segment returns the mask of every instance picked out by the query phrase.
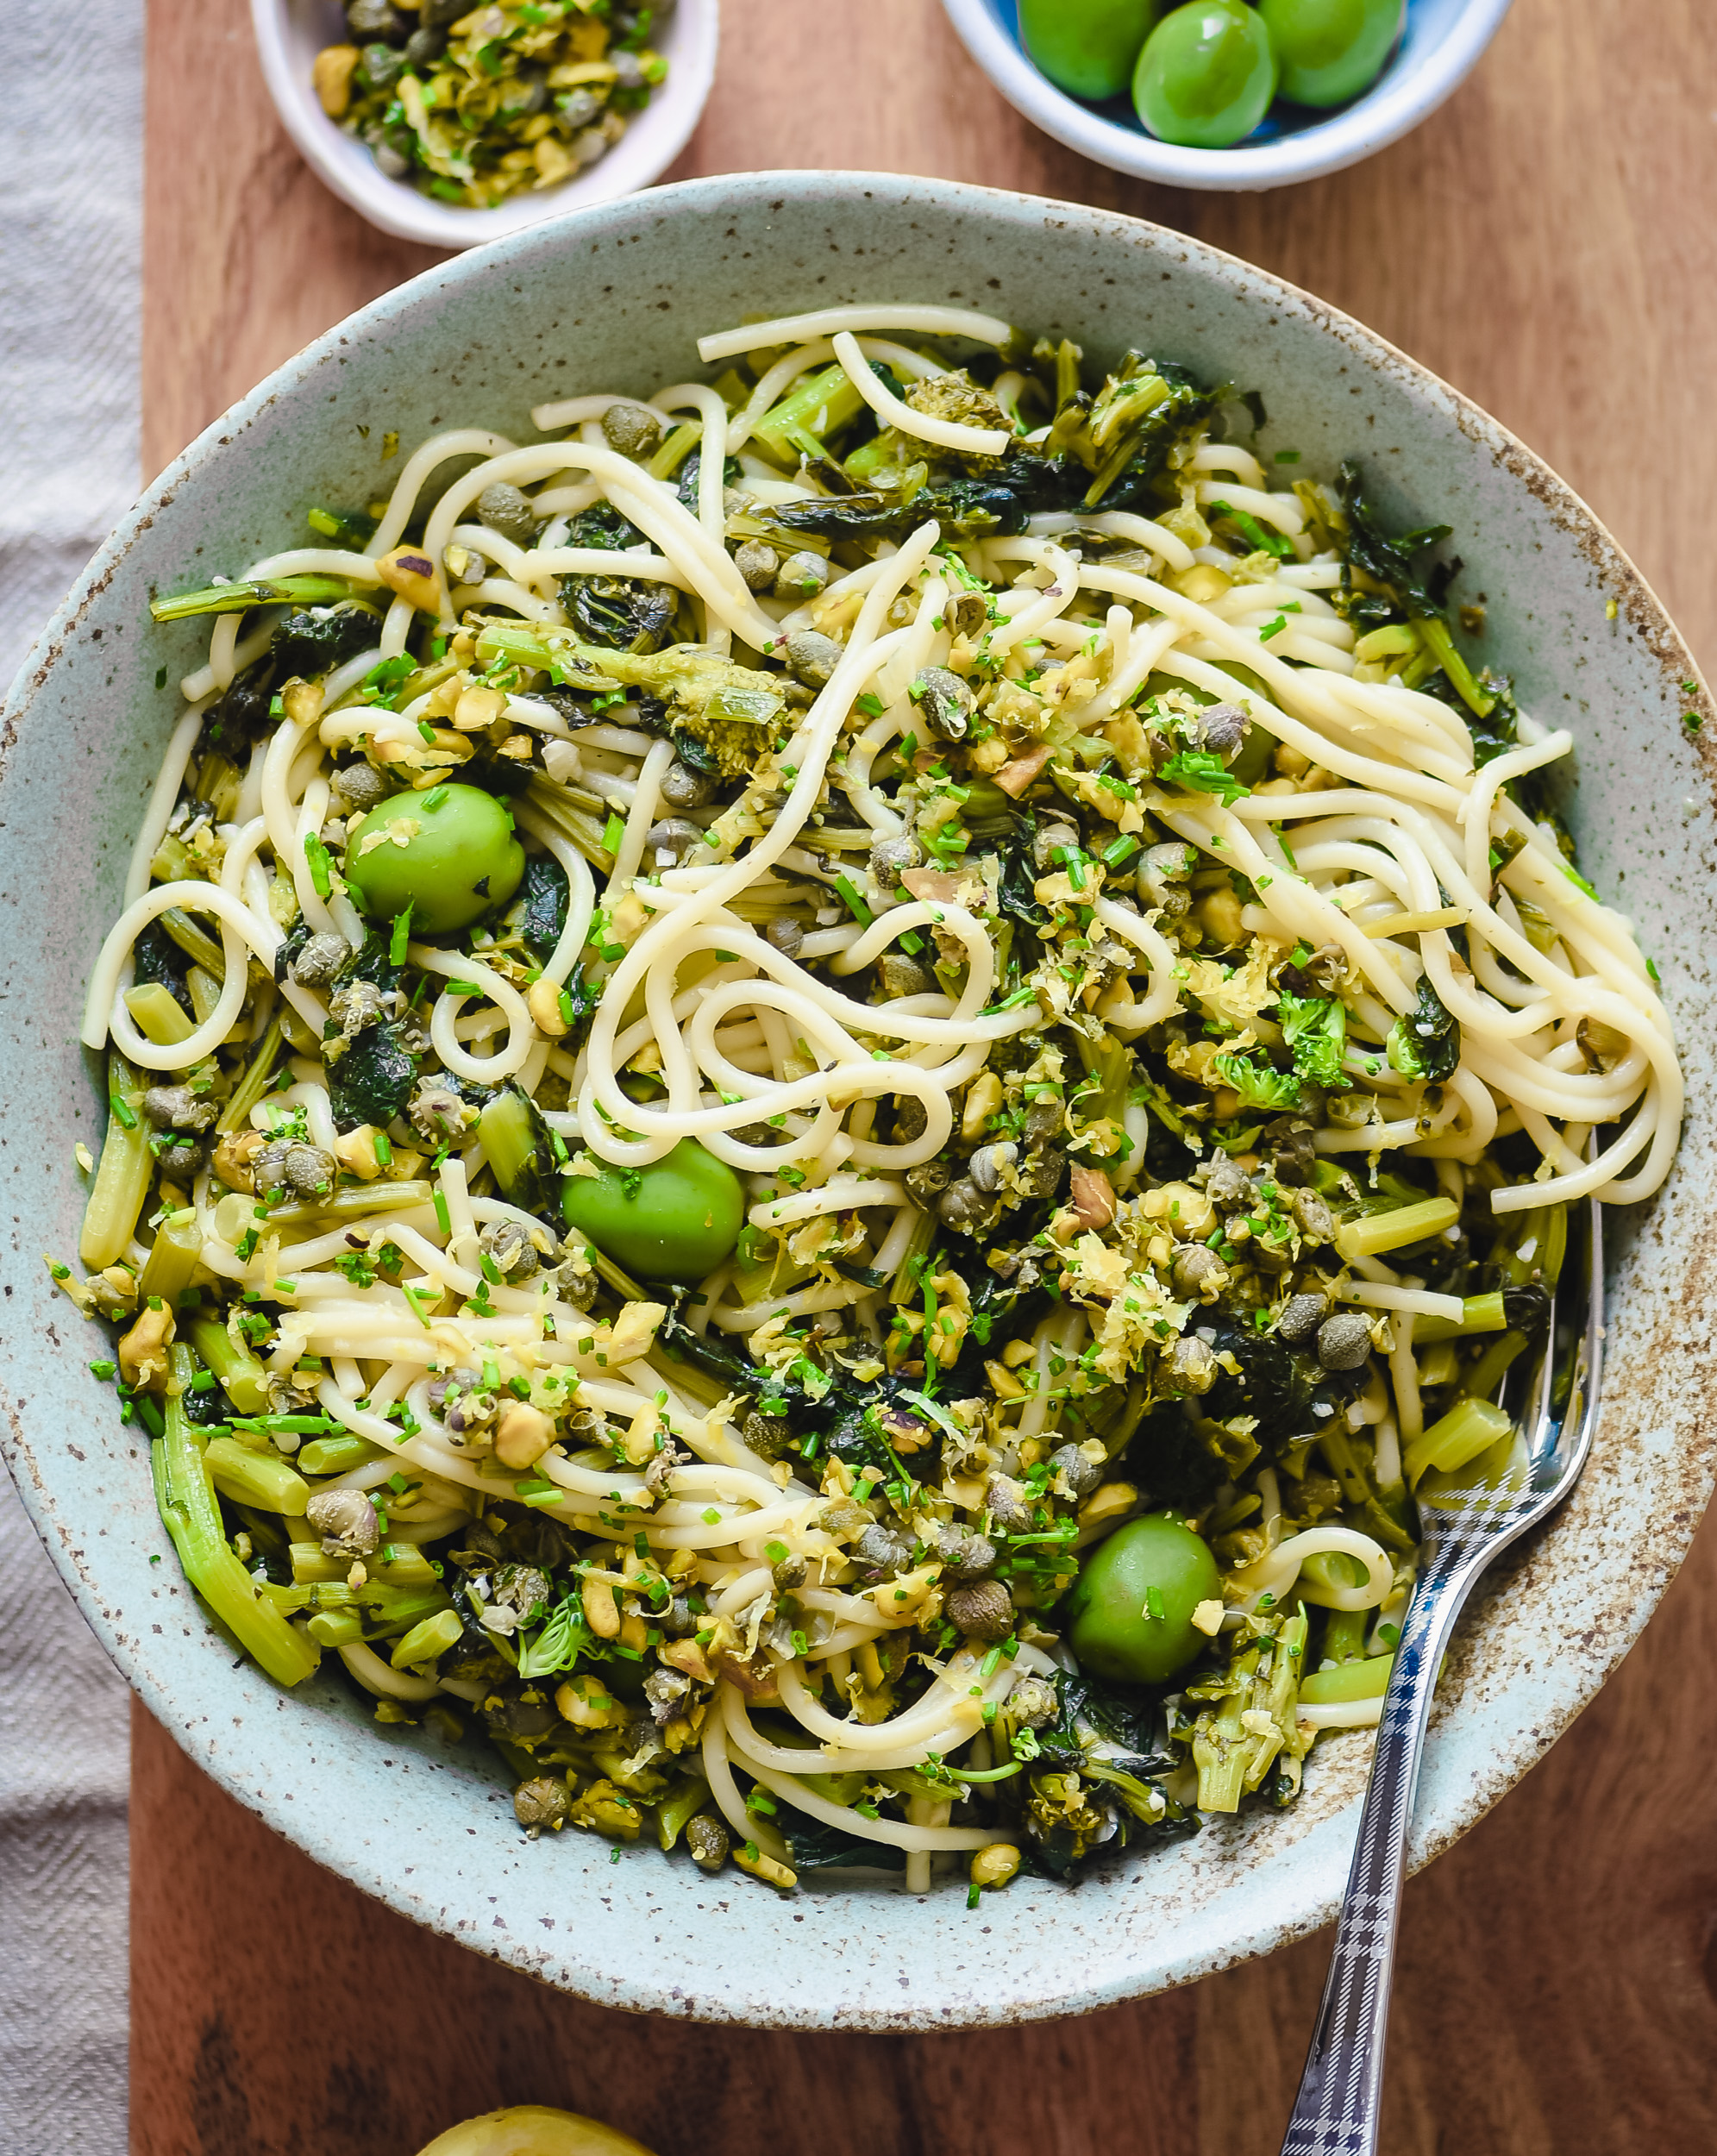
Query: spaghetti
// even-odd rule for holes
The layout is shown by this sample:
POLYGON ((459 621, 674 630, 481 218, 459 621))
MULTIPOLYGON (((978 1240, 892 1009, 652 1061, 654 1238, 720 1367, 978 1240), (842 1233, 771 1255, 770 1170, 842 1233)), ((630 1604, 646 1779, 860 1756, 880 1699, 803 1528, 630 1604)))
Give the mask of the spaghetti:
POLYGON ((386 1722, 480 1723, 515 1774, 522 1825, 659 1840, 788 1890, 808 1865, 968 1865, 972 1891, 1184 1831, 1256 1791, 1289 1802, 1319 1731, 1375 1721, 1414 1557, 1413 1490, 1426 1475, 1507 1475, 1516 1436, 1493 1395, 1541 1333, 1570 1200, 1649 1197, 1676 1146, 1683 1087, 1668 1017, 1631 929, 1578 875, 1545 776, 1570 749, 1463 658, 1410 540, 1386 535, 1352 471, 1281 489, 1189 375, 1137 354, 1087 389, 1080 355, 976 313, 900 305, 836 308, 705 339, 717 380, 542 406, 536 444, 463 428, 422 444, 368 515, 312 512, 324 538, 156 611, 216 616, 90 985, 83 1038, 108 1055, 112 1115, 67 1293, 118 1326, 122 1412, 152 1431, 160 1500, 193 1583, 273 1677, 295 1683, 332 1650, 386 1722))

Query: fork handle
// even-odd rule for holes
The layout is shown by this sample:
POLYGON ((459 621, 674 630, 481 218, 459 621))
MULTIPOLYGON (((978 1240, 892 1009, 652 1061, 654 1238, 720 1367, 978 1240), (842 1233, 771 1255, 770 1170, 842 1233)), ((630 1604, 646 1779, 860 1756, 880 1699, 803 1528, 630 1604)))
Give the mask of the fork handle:
POLYGON ((1456 1545, 1439 1552, 1419 1583, 1405 1618, 1378 1728, 1375 1752, 1331 1964, 1294 2109, 1282 2147, 1282 2156, 1372 2156, 1377 2147, 1382 2078, 1407 1835, 1437 1674, 1455 1622, 1491 1551, 1456 1545))

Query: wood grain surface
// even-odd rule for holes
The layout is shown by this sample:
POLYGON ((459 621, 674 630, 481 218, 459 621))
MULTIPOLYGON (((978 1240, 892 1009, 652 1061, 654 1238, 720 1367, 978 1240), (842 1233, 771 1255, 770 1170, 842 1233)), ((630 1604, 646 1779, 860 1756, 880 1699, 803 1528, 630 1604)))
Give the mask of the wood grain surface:
MULTIPOLYGON (((1686 0, 1520 0, 1475 77, 1415 135, 1350 172, 1270 196, 1226 197, 1156 191, 1091 166, 1033 132, 972 68, 933 0, 724 0, 721 72, 707 116, 674 175, 793 166, 910 171, 1036 191, 1157 218, 1286 275, 1359 317, 1479 400, 1551 460, 1610 523, 1703 655, 1717 650, 1707 511, 1717 490, 1708 352, 1717 308, 1717 12, 1686 0)), ((1184 1990, 1084 2019, 1007 2032, 915 2039, 751 2034, 633 2019, 562 1997, 404 1923, 291 1850, 203 1777, 139 1710, 133 1788, 133 2146, 141 2156, 407 2156, 454 2119, 505 2103, 551 2102, 608 2117, 666 2155, 1092 2156, 1272 2156, 1290 2104, 1328 1949, 1319 1938, 1184 1990)), ((1651 2156, 1717 2148, 1717 1783, 1708 1766, 1717 1712, 1717 1532, 1708 1527, 1642 1644, 1570 1734, 1499 1809, 1408 1890, 1383 2135, 1388 2156, 1651 2156)), ((148 47, 144 359, 146 463, 156 469, 252 383, 323 328, 434 258, 377 235, 321 190, 280 131, 255 68, 244 0, 154 0, 148 47)))

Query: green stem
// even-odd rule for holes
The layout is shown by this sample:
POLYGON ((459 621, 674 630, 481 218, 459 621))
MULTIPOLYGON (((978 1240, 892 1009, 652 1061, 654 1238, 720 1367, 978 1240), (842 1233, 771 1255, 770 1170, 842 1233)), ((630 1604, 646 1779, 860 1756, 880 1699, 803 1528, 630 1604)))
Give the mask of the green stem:
POLYGON ((269 1404, 266 1370, 259 1359, 246 1347, 235 1342, 220 1320, 210 1317, 192 1318, 185 1328, 189 1343, 217 1379, 241 1413, 256 1414, 266 1412, 269 1404))
POLYGON ((283 1044, 283 1030, 278 1018, 271 1023, 248 1059, 242 1073, 218 1119, 216 1128, 219 1132, 230 1132, 248 1126, 250 1111, 268 1090, 283 1044))
POLYGON ((150 612, 156 622, 169 622, 198 615, 242 612, 256 605, 283 603, 325 604, 350 597, 350 587, 347 580, 318 574, 303 574, 272 580, 254 580, 208 586, 150 602, 150 612))
POLYGON ((815 454, 823 454, 823 442, 854 420, 864 407, 863 400, 840 366, 836 365, 805 379, 754 427, 752 436, 781 463, 795 462, 808 440, 815 444, 815 454))
POLYGON ((672 1852, 686 1824, 710 1800, 709 1784, 700 1778, 688 1778, 667 1793, 655 1808, 658 1841, 664 1852, 672 1852))
POLYGON ((1410 1445, 1403 1458, 1403 1470, 1408 1482, 1415 1484, 1428 1470, 1448 1472, 1467 1464, 1508 1433, 1513 1425, 1506 1412, 1486 1399, 1464 1397, 1410 1445))
POLYGON ((225 962, 222 945, 206 934, 183 908, 168 908, 160 917, 160 925, 186 955, 219 981, 224 980, 225 962))
POLYGON ((1438 618, 1429 617, 1419 618, 1414 624, 1438 664, 1469 708, 1479 718, 1487 717, 1495 707, 1495 699, 1484 692, 1456 647, 1447 625, 1438 618))
POLYGON ((108 1058, 108 1087, 112 1107, 98 1167, 89 1194, 80 1235, 79 1255, 85 1266, 95 1271, 113 1264, 122 1257, 135 1231, 154 1173, 154 1157, 148 1146, 148 1130, 140 1111, 145 1081, 116 1050, 108 1058))
POLYGON ((463 1632, 463 1622, 454 1610, 448 1608, 418 1621, 396 1643, 390 1658, 393 1668, 408 1669, 416 1665, 432 1662, 457 1644, 463 1632))
POLYGON ((663 480, 672 478, 702 437, 701 422, 685 422, 673 429, 651 458, 646 467, 653 477, 663 480))
POLYGON ((302 1517, 310 1495, 308 1486, 295 1470, 273 1454, 258 1452, 231 1438, 211 1438, 203 1456, 216 1489, 234 1501, 293 1517, 302 1517))
MULTIPOLYGON (((228 1544, 207 1466, 195 1431, 185 1414, 182 1393, 167 1395, 164 1436, 151 1445, 151 1467, 157 1503, 190 1583, 268 1675, 285 1685, 294 1685, 316 1670, 320 1655, 265 1598, 228 1544)), ((176 1343, 170 1351, 171 1380, 183 1388, 195 1373, 195 1360, 189 1349, 176 1343)))
POLYGON ((1393 1653, 1375 1658, 1344 1659, 1337 1669, 1324 1669, 1305 1677, 1299 1688, 1300 1701, 1309 1705, 1336 1704, 1381 1697, 1386 1692, 1394 1659, 1393 1653))
POLYGON ((301 1446, 296 1461, 300 1471, 308 1476, 322 1476, 346 1474, 380 1456, 380 1449, 362 1438, 346 1434, 315 1439, 301 1446))
POLYGON ((1507 1324, 1501 1290, 1463 1299, 1463 1318, 1457 1320, 1419 1315, 1414 1322, 1413 1345, 1417 1348, 1466 1335, 1502 1332, 1507 1324))
POLYGON ((1439 1196, 1343 1222, 1337 1231, 1337 1245, 1342 1256, 1350 1261, 1361 1257, 1373 1257, 1440 1235, 1458 1222, 1461 1211, 1452 1200, 1439 1196))
MULTIPOLYGON (((1321 1650, 1324 1662, 1343 1664, 1362 1658, 1371 1611, 1332 1609, 1327 1613, 1321 1650)), ((1308 1696, 1306 1688, 1318 1673, 1313 1673, 1300 1686, 1301 1697, 1308 1696)))
POLYGON ((171 1307, 176 1307, 180 1295, 191 1285, 191 1276, 201 1258, 202 1238, 194 1210, 188 1209, 161 1222, 139 1277, 140 1298, 158 1297, 171 1307))

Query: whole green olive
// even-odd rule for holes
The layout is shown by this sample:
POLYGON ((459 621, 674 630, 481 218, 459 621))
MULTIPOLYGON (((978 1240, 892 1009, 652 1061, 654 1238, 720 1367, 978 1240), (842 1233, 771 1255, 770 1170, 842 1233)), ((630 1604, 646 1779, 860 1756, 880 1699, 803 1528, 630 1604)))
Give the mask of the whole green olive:
POLYGON ((662 1160, 633 1171, 605 1164, 595 1176, 573 1174, 564 1178, 563 1215, 567 1225, 585 1235, 615 1262, 642 1279, 691 1282, 705 1277, 730 1254, 743 1223, 745 1200, 743 1186, 732 1169, 690 1138, 681 1140, 662 1160))
POLYGON ((1280 64, 1280 95, 1299 103, 1317 108, 1332 107, 1355 97, 1371 85, 1381 72, 1402 28, 1406 0, 1260 0, 1258 11, 1280 64))
POLYGON ((523 877, 524 859, 508 809, 491 794, 471 786, 443 783, 426 792, 392 794, 348 828, 344 872, 354 901, 373 919, 392 919, 411 906, 413 931, 433 935, 465 928, 512 897, 523 877))
POLYGON ((1221 1600, 1221 1580, 1215 1560, 1206 1544, 1177 1515, 1162 1512, 1129 1522, 1114 1532, 1087 1558, 1065 1606, 1070 1620, 1069 1644, 1082 1667, 1100 1677, 1141 1683, 1163 1683, 1188 1664, 1209 1641, 1191 1620, 1200 1603, 1221 1600))
POLYGON ((1141 47, 1159 10, 1160 0, 1019 0, 1020 35, 1028 56, 1050 82, 1071 96, 1089 100, 1108 99, 1125 92, 1141 47))
POLYGON ((1191 0, 1162 18, 1146 40, 1133 77, 1133 98, 1140 121, 1153 135, 1176 145, 1212 148, 1230 147, 1250 134, 1265 115, 1276 88, 1277 64, 1269 35, 1256 10, 1238 0, 1191 0))

